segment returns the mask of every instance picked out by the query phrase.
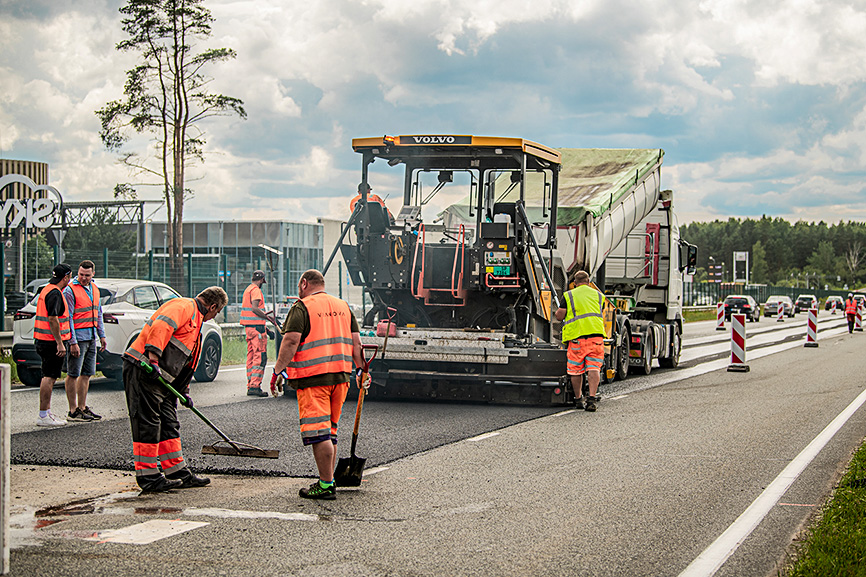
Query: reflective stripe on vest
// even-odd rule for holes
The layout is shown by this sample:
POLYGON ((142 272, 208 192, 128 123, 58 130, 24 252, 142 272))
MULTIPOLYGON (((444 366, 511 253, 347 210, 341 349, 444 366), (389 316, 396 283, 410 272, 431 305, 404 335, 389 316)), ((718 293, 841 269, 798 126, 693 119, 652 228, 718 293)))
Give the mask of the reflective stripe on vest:
POLYGON ((581 285, 565 293, 567 313, 562 326, 562 342, 570 341, 588 335, 596 334, 601 336, 605 333, 603 317, 601 312, 604 300, 604 296, 598 291, 588 285, 581 285))
MULTIPOLYGON (((69 286, 74 296, 74 308, 72 312, 72 322, 75 329, 97 328, 97 318, 99 307, 99 299, 97 295, 94 300, 88 295, 86 289, 79 284, 71 282, 69 286)), ((95 284, 91 282, 91 294, 95 295, 99 294, 98 289, 95 284)))
POLYGON ((142 331, 125 352, 126 356, 141 361, 149 361, 147 354, 148 348, 159 356, 161 369, 171 383, 177 377, 184 366, 189 366, 194 370, 197 366, 201 330, 204 316, 199 311, 195 299, 177 298, 168 301, 158 308, 146 323, 142 331), (168 348, 172 354, 164 354, 168 348))
POLYGON ((857 305, 856 300, 852 298, 846 300, 846 306, 845 310, 846 314, 852 314, 852 315, 856 314, 857 305))
POLYGON ((260 300, 260 308, 264 307, 264 296, 260 288, 254 284, 250 284, 245 290, 243 294, 242 305, 240 319, 240 324, 244 326, 250 326, 265 325, 266 320, 255 315, 252 300, 260 300))
POLYGON ((352 372, 352 353, 351 312, 346 302, 321 292, 302 299, 309 315, 310 323, 310 333, 299 346, 287 369, 290 378, 295 379, 329 373, 352 372))
POLYGON ((63 302, 64 311, 63 316, 57 317, 60 324, 60 333, 62 342, 71 339, 71 331, 69 325, 69 317, 68 306, 62 292, 57 285, 52 284, 48 284, 41 292, 38 298, 36 315, 34 322, 34 339, 46 341, 54 341, 55 337, 51 330, 49 322, 49 317, 45 303, 45 298, 51 291, 56 290, 60 293, 60 297, 63 302))

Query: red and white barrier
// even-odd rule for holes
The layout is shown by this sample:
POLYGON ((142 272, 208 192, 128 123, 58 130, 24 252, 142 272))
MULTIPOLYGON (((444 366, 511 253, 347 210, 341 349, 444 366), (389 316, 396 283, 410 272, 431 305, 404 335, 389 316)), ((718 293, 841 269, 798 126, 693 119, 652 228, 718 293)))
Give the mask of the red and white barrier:
POLYGON ((863 332, 862 319, 862 308, 858 305, 856 309, 854 331, 863 332))
POLYGON ((749 372, 749 367, 746 363, 746 351, 745 342, 746 338, 745 329, 745 314, 731 314, 732 333, 731 342, 731 362, 726 371, 733 372, 749 372))
POLYGON ((777 318, 777 322, 784 322, 784 306, 782 302, 779 302, 778 305, 777 318))
POLYGON ((833 300, 831 304, 831 314, 836 314, 837 308, 837 301, 833 300))
POLYGON ((811 308, 808 312, 807 333, 805 347, 818 347, 819 345, 817 341, 817 320, 818 312, 816 308, 811 308))
POLYGON ((716 330, 725 330, 725 307, 723 302, 719 302, 717 305, 717 323, 716 330))

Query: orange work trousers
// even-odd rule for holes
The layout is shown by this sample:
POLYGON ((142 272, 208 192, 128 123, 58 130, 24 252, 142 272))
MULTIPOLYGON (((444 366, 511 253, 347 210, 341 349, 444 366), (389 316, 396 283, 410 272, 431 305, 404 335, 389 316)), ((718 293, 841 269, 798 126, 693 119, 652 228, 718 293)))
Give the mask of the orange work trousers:
POLYGON ((261 332, 254 326, 245 326, 247 350, 246 371, 247 384, 248 388, 260 388, 264 375, 265 368, 267 361, 267 345, 268 339, 266 331, 261 332))

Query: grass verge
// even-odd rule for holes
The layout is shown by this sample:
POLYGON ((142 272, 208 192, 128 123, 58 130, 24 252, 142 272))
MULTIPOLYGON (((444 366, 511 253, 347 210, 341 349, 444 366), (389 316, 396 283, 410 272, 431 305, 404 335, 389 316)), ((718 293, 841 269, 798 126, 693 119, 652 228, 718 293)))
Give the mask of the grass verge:
POLYGON ((793 577, 860 576, 866 575, 866 445, 861 445, 829 501, 822 510, 817 521, 807 531, 805 539, 796 549, 794 561, 783 575, 793 577))
POLYGON ((717 316, 717 311, 714 309, 710 310, 705 310, 691 311, 689 310, 683 311, 683 316, 684 322, 691 322, 711 320, 716 320, 717 316))
POLYGON ((11 355, 0 355, 0 364, 9 364, 11 367, 11 379, 12 383, 16 383, 20 382, 18 378, 17 371, 17 366, 13 359, 11 355))
MULTIPOLYGON (((222 352, 221 365, 245 365, 247 354, 247 348, 245 339, 235 338, 224 338, 222 352)), ((269 339, 267 347, 267 355, 269 360, 273 360, 276 358, 275 347, 275 341, 269 339)))

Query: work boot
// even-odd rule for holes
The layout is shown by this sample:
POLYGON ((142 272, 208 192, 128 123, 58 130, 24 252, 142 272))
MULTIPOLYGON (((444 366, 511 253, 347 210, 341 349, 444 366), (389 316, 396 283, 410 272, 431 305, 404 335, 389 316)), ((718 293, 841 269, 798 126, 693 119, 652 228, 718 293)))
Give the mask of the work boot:
POLYGON ((574 408, 578 410, 584 409, 585 408, 584 404, 583 397, 579 397, 581 398, 576 398, 574 401, 574 408))
POLYGON ((142 493, 155 493, 164 492, 181 487, 183 481, 179 479, 168 479, 161 475, 155 475, 153 476, 141 477, 138 481, 142 493))
POLYGON ((197 476, 188 469, 184 469, 183 471, 166 476, 169 480, 180 480, 182 483, 179 488, 183 489, 188 488, 196 488, 205 486, 211 483, 211 478, 197 476))
POLYGON ((336 498, 335 483, 328 487, 322 487, 317 479, 309 488, 302 488, 298 491, 301 498, 312 499, 335 500, 336 498))
POLYGON ((269 395, 268 393, 263 391, 260 387, 250 387, 247 391, 247 396, 262 397, 268 397, 269 395))
POLYGON ((588 412, 595 412, 597 409, 597 404, 598 400, 597 397, 588 396, 585 403, 584 409, 588 412))

